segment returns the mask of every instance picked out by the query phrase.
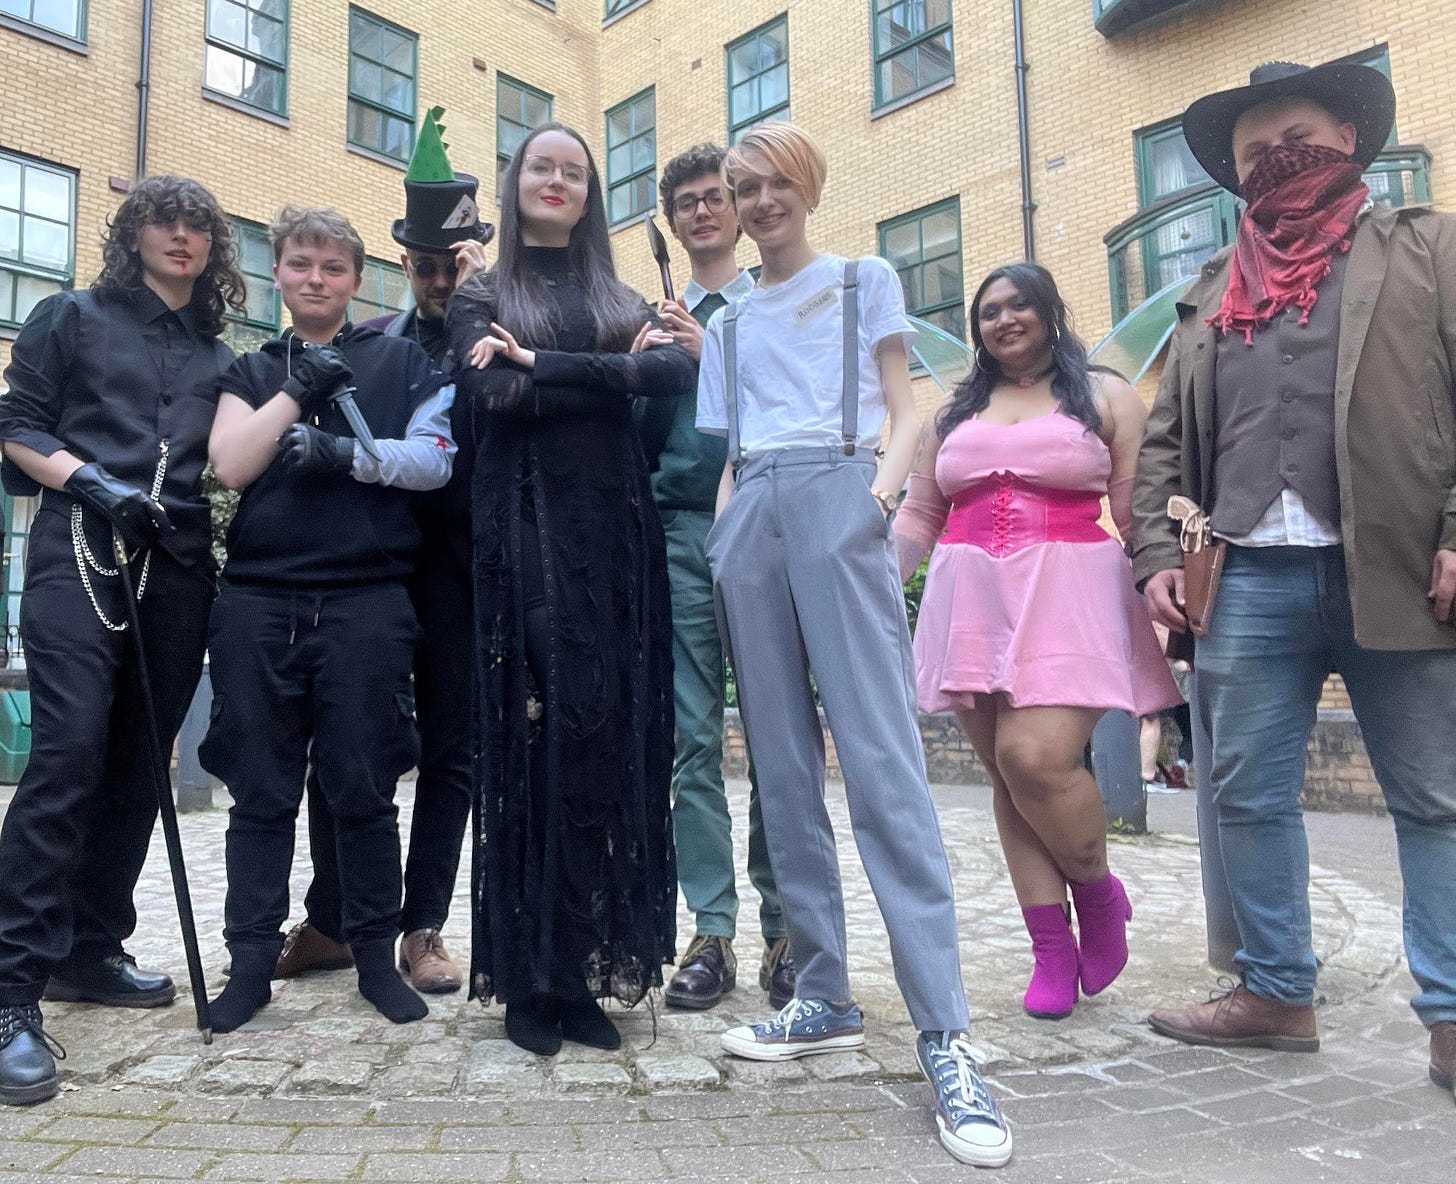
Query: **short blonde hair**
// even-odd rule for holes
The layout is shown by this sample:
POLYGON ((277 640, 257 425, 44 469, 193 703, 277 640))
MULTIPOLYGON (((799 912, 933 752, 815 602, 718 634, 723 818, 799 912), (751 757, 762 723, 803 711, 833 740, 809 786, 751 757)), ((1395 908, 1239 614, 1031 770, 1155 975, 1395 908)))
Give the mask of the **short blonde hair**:
POLYGON ((823 151, 813 137, 801 127, 789 122, 773 121, 754 126, 729 150, 722 165, 722 176, 730 190, 736 189, 736 179, 745 173, 764 175, 769 171, 779 173, 801 192, 811 207, 819 203, 827 173, 827 161, 823 151), (750 154, 762 157, 769 166, 768 171, 749 162, 750 154))
POLYGON ((349 221, 335 209, 324 207, 302 207, 287 205, 280 210, 268 230, 275 263, 280 264, 286 240, 291 239, 308 246, 343 246, 351 254, 356 273, 362 275, 366 252, 363 240, 349 221))

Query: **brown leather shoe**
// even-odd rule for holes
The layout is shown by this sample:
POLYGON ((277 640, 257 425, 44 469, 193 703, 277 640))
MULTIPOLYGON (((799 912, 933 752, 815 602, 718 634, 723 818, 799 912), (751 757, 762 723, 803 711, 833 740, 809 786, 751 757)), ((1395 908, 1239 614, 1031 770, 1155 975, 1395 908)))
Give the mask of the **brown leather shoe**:
POLYGON ((1456 1098, 1456 1021, 1440 1021, 1430 1028, 1430 1058, 1429 1073, 1431 1081, 1441 1088, 1452 1092, 1456 1098))
POLYGON ((354 966, 353 955, 348 945, 329 938, 305 920, 294 926, 287 934, 272 975, 275 980, 293 977, 306 972, 345 969, 354 966))
POLYGON ((781 1009, 795 996, 797 972, 790 949, 787 937, 781 937, 771 942, 766 942, 759 973, 759 988, 768 992, 770 1007, 781 1009))
POLYGON ((669 1007, 702 1010, 712 1007, 736 986, 736 957, 733 952, 731 939, 702 934, 695 936, 686 951, 677 971, 670 980, 665 992, 665 1001, 669 1007))
POLYGON ((1319 1046, 1314 1008, 1310 1005, 1293 1006, 1255 994, 1241 984, 1203 1004, 1183 1009, 1167 1009, 1154 1012, 1149 1019, 1150 1026, 1159 1033, 1189 1044, 1223 1047, 1260 1047, 1289 1052, 1316 1052, 1319 1046))
POLYGON ((405 935, 401 942, 399 956, 399 969, 408 975, 411 984, 419 993, 436 994, 455 992, 463 985, 463 973, 444 945, 440 931, 433 927, 413 931, 405 935))

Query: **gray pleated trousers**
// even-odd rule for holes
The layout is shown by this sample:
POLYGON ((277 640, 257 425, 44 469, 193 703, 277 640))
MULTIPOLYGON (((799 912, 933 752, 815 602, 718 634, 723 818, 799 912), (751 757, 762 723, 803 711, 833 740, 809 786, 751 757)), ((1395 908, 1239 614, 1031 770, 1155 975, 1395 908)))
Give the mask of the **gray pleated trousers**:
POLYGON ((871 491, 875 461, 867 451, 846 458, 837 448, 782 449, 744 465, 735 492, 707 539, 707 550, 736 676, 740 708, 757 769, 768 849, 798 970, 798 996, 842 1002, 850 999, 843 899, 833 831, 824 800, 825 747, 809 679, 817 686, 844 776, 853 834, 888 932, 895 974, 912 1019, 919 1030, 960 1030, 969 1025, 958 951, 953 886, 927 781, 918 724, 909 633, 888 524, 871 491))

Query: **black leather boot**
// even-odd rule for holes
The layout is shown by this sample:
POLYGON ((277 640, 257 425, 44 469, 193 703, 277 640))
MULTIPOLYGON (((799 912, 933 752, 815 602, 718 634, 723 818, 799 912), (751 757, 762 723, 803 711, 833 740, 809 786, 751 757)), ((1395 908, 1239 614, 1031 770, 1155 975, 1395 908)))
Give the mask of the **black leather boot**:
POLYGON ((43 996, 44 1000, 59 1002, 88 1002, 117 1007, 150 1008, 170 1004, 176 996, 175 984, 167 974, 138 969, 135 959, 123 953, 80 965, 64 965, 53 970, 43 996))
POLYGON ((26 1105, 52 1098, 58 1091, 55 1058, 65 1058, 64 1049, 43 1031, 41 1009, 36 1005, 0 1007, 0 1103, 11 1105, 26 1105))
POLYGON ((730 939, 700 933, 690 943, 676 972, 672 977, 665 991, 665 1000, 669 1007, 697 1010, 707 1009, 718 1003, 736 984, 736 960, 730 939))

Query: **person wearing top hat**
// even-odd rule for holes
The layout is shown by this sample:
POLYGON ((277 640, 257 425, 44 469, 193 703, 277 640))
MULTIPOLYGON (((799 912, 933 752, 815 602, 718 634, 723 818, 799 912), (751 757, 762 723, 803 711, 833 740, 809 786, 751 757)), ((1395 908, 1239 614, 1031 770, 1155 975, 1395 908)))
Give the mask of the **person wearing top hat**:
MULTIPOLYGON (((464 976, 442 940, 470 809, 470 673, 468 648, 459 645, 471 622, 469 495, 474 433, 458 419, 466 405, 458 402, 452 410, 452 436, 457 445, 453 476, 445 488, 416 496, 415 510, 423 538, 409 590, 421 630, 414 661, 414 689, 421 750, 405 871, 399 962, 417 991, 444 994, 460 989, 464 976)), ((441 107, 426 112, 405 179, 405 217, 393 221, 392 236, 404 249, 400 259, 411 287, 415 307, 360 323, 360 328, 416 341, 439 367, 446 355, 445 304, 460 282, 485 270, 484 246, 493 238, 495 226, 479 219, 476 177, 452 171, 442 137, 441 107)), ((308 818, 314 877, 306 896, 306 919, 290 929, 274 972, 276 978, 352 965, 352 954, 343 939, 334 822, 313 770, 308 782, 308 818)))
POLYGON ((1396 101, 1388 78, 1364 66, 1273 63, 1255 69, 1249 85, 1199 99, 1182 119, 1190 150, 1214 179, 1247 201, 1232 248, 1213 257, 1184 298, 1139 459, 1134 497, 1134 567, 1156 619, 1178 633, 1189 629, 1178 525, 1166 516, 1170 495, 1181 494, 1203 506, 1228 549, 1206 636, 1197 639, 1193 698, 1212 745, 1207 774, 1240 941, 1241 984, 1208 1003, 1153 1013, 1155 1030, 1188 1043, 1314 1051, 1319 1045, 1313 999, 1316 973, 1307 896, 1308 856, 1299 802, 1308 738, 1326 675, 1341 673, 1395 825, 1405 893, 1404 935, 1417 1015, 1431 1031, 1431 1077, 1450 1090, 1456 1063, 1456 763, 1448 738, 1456 728, 1456 492, 1456 414, 1456 218, 1424 209, 1374 207, 1361 177, 1392 133, 1396 101))

